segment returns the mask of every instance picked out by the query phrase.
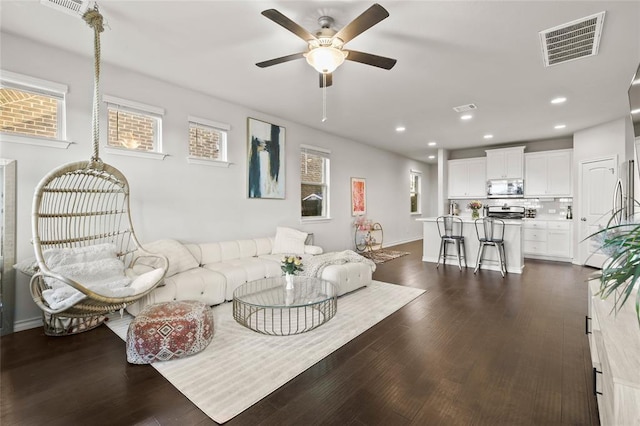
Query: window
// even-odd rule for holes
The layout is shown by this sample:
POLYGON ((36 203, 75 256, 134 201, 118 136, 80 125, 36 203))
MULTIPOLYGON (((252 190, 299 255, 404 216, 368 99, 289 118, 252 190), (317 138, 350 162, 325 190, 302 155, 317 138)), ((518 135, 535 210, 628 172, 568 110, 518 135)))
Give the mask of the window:
POLYGON ((421 214, 421 172, 411 170, 410 175, 410 213, 415 214, 421 214))
POLYGON ((68 90, 68 86, 6 71, 2 71, 0 75, 0 131, 11 137, 2 139, 7 139, 12 142, 22 142, 29 138, 54 141, 62 141, 66 140, 65 111, 65 97, 68 90), (11 140, 13 136, 18 138, 11 140))
POLYGON ((195 117, 188 117, 189 123, 189 158, 209 160, 219 162, 227 162, 227 134, 230 129, 229 125, 195 117))
POLYGON ((135 151, 162 153, 161 121, 164 109, 105 95, 102 99, 107 103, 108 125, 108 133, 107 146, 135 151))
POLYGON ((301 169, 301 214, 303 218, 329 218, 329 181, 330 159, 330 151, 315 147, 302 145, 300 161, 301 169))

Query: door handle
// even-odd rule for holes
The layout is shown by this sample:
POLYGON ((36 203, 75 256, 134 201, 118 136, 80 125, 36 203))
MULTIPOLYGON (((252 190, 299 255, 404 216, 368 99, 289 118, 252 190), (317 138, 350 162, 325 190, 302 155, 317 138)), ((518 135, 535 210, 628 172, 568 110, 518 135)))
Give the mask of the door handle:
POLYGON ((586 217, 582 217, 580 220, 584 222, 588 221, 587 220, 586 217))

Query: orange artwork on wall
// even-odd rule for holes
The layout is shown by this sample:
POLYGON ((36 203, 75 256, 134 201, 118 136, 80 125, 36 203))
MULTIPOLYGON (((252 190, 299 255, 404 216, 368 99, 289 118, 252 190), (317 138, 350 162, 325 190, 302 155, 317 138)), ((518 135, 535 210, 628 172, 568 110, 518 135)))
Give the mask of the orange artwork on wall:
POLYGON ((352 216, 361 215, 366 214, 366 184, 365 179, 361 178, 351 178, 351 211, 352 216))

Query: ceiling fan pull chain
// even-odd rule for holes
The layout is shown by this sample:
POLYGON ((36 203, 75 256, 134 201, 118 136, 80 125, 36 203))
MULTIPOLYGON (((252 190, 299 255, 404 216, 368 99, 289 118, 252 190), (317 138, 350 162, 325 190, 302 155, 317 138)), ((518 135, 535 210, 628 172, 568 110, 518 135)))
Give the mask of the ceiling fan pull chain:
POLYGON ((326 93, 327 89, 326 78, 326 73, 323 73, 323 85, 322 89, 323 107, 323 115, 322 122, 324 122, 327 120, 326 105, 326 93))

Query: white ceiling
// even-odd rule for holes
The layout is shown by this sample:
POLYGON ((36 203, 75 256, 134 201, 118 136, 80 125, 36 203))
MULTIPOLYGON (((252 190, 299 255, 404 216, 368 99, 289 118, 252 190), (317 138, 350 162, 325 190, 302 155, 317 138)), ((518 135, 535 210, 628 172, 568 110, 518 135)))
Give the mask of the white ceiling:
MULTIPOLYGON (((259 13, 273 7, 312 32, 318 29, 317 18, 325 14, 334 18, 339 29, 374 3, 370 1, 129 1, 104 0, 98 4, 109 26, 102 35, 102 60, 276 116, 424 161, 440 147, 452 149, 571 136, 576 131, 625 116, 629 110, 627 89, 640 60, 640 1, 381 1, 391 16, 348 43, 347 48, 395 58, 398 65, 388 71, 348 61, 334 73, 333 86, 327 90, 328 121, 322 123, 322 92, 318 87, 318 75, 303 59, 262 69, 254 63, 306 50, 303 41, 259 13), (544 68, 538 32, 606 10, 599 55, 544 68), (471 121, 461 121, 453 107, 474 102, 479 107, 471 121), (551 105, 549 100, 561 94, 569 99, 564 105, 551 105), (399 135, 394 128, 402 124, 407 130, 399 135), (562 131, 553 129, 559 122, 567 125, 562 131), (495 136, 490 142, 482 138, 487 132, 495 136), (437 141, 436 149, 426 146, 428 141, 437 141)), ((84 21, 41 5, 38 0, 0 1, 0 30, 92 57, 93 51, 91 31, 84 21)))

